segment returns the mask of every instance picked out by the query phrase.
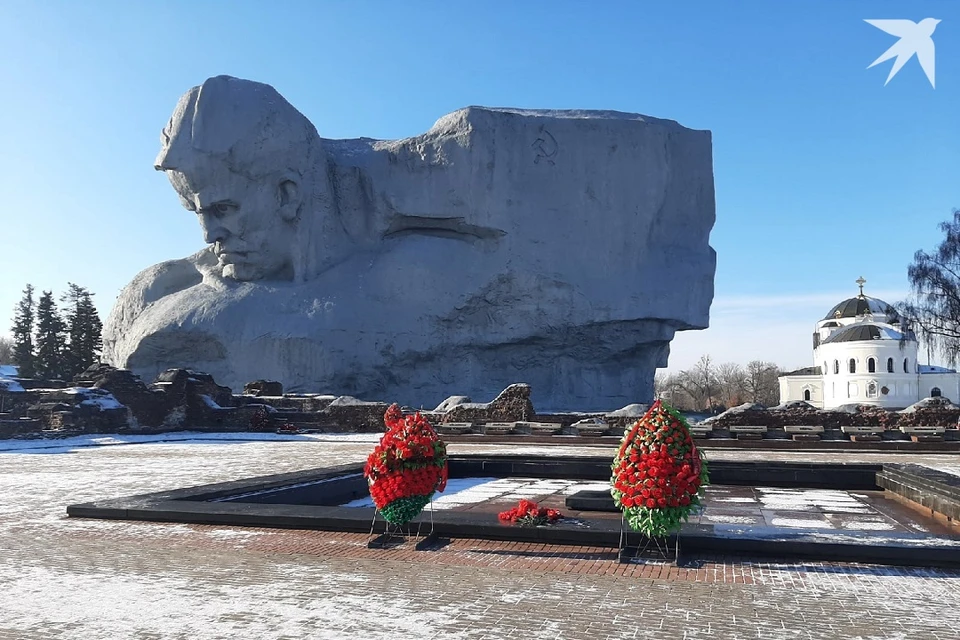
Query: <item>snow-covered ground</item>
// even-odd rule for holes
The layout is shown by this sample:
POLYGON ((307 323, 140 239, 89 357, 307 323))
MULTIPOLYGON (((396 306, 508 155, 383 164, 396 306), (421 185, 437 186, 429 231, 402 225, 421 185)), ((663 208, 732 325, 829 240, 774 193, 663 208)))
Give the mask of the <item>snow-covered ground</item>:
POLYGON ((287 435, 271 433, 212 433, 183 431, 156 435, 116 434, 90 434, 58 439, 36 439, 26 440, 14 439, 0 440, 0 452, 43 453, 62 453, 80 448, 116 445, 170 443, 179 442, 317 442, 360 443, 377 443, 381 434, 309 434, 287 435))
MULTIPOLYGON (((948 638, 958 627, 955 603, 960 593, 960 574, 888 568, 752 564, 718 566, 720 581, 687 582, 562 572, 563 556, 514 555, 509 546, 453 545, 454 551, 399 556, 389 551, 370 552, 356 536, 337 538, 326 533, 66 518, 66 504, 364 460, 377 436, 295 436, 182 433, 148 437, 88 436, 67 441, 0 442, 0 588, 0 638, 110 638, 187 638, 194 640, 229 638, 563 638, 567 637, 748 638, 948 638), (722 579, 725 572, 749 575, 753 585, 722 579)), ((568 455, 605 451, 571 447, 534 447, 538 452, 568 455)), ((452 453, 503 450, 497 446, 450 445, 452 453)))

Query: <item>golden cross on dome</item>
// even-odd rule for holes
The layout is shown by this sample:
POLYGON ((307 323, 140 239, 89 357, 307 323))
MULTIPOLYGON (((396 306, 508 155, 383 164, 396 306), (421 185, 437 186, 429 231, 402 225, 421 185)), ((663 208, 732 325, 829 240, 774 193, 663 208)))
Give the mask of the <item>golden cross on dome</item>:
POLYGON ((862 297, 864 295, 863 292, 863 287, 866 282, 866 281, 861 275, 855 282, 859 285, 860 291, 859 295, 862 297))

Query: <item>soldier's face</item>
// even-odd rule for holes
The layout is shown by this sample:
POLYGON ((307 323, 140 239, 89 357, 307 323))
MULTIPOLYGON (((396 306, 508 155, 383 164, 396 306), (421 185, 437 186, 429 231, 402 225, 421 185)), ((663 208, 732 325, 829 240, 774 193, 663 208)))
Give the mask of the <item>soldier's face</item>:
POLYGON ((294 241, 295 225, 282 219, 278 212, 281 205, 280 181, 268 179, 256 180, 233 172, 221 162, 211 162, 188 173, 178 170, 166 171, 185 208, 196 213, 206 242, 212 245, 225 277, 243 281, 266 279, 292 279, 291 249, 294 241))

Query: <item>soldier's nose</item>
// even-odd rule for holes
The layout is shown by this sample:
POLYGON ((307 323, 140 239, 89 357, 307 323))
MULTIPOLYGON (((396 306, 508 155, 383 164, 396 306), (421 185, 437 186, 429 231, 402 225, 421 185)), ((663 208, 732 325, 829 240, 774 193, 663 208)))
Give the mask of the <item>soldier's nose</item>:
POLYGON ((204 237, 205 243, 212 244, 216 242, 222 242, 226 237, 225 231, 221 225, 213 217, 206 214, 201 214, 201 223, 203 227, 204 237))

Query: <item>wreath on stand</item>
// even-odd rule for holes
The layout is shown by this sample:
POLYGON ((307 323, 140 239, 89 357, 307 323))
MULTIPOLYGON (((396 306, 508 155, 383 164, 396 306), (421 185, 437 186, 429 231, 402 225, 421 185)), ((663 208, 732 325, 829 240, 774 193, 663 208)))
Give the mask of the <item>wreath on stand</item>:
POLYGON ((611 494, 625 521, 634 530, 640 532, 659 549, 665 549, 664 539, 679 528, 699 506, 704 487, 710 481, 706 462, 692 440, 686 418, 658 399, 642 418, 626 431, 612 465, 611 494))
POLYGON ((399 406, 393 403, 384 414, 384 422, 387 430, 367 460, 364 470, 371 497, 377 510, 389 524, 400 527, 415 518, 431 500, 435 492, 444 490, 448 479, 448 468, 446 447, 429 422, 418 412, 413 415, 404 416, 399 406))

